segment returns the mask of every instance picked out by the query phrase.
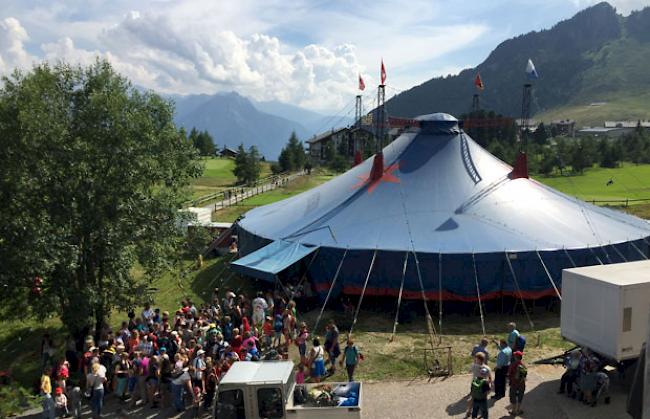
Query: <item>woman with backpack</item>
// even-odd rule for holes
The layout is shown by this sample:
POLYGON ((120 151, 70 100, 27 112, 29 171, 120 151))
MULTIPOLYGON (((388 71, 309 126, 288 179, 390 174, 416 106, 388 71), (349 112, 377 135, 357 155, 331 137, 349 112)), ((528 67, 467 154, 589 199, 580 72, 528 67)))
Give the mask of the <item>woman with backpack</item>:
POLYGON ((513 355, 514 361, 510 366, 508 372, 510 387, 509 391, 510 405, 508 408, 511 409, 510 414, 513 415, 518 415, 523 413, 521 406, 525 391, 525 387, 527 372, 527 368, 522 361, 523 355, 522 351, 515 351, 513 355))

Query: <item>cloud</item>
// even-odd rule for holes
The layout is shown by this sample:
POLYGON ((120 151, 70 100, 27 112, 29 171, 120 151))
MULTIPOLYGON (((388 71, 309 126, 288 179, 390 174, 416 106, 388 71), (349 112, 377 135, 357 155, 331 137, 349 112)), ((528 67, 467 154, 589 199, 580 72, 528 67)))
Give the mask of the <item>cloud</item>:
POLYGON ((24 44, 29 38, 26 31, 17 19, 10 17, 0 21, 0 74, 6 74, 10 72, 15 68, 24 69, 29 67, 35 59, 24 49, 24 44))

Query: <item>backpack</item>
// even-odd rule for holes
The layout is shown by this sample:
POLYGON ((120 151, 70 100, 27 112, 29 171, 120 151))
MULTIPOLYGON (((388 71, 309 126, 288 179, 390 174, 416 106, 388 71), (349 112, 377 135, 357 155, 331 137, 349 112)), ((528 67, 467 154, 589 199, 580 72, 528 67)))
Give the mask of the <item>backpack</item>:
POLYGON ((520 363, 517 367, 516 369, 515 376, 518 381, 525 381, 525 380, 527 376, 527 369, 524 365, 520 363))
POLYGON ((526 345, 526 339, 523 335, 519 335, 516 340, 516 350, 521 351, 523 352, 526 345))
POLYGON ((486 379, 481 377, 477 377, 472 381, 471 386, 471 398, 478 400, 482 400, 486 399, 487 395, 483 390, 486 379))

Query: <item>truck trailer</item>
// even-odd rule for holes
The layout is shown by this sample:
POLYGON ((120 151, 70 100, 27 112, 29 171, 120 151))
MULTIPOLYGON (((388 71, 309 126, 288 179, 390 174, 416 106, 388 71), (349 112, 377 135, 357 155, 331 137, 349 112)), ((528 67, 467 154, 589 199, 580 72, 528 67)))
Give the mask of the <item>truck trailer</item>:
POLYGON ((215 419, 361 419, 361 382, 346 383, 326 383, 296 384, 295 380, 294 365, 292 361, 261 361, 257 362, 241 361, 233 364, 218 385, 214 415, 215 419), (305 401, 305 396, 314 391, 322 394, 318 389, 327 387, 337 394, 336 398, 340 400, 340 405, 331 405, 311 404, 305 401))
POLYGON ((641 261, 604 265, 590 266, 563 270, 562 283, 561 335, 576 344, 589 349, 614 364, 628 363, 639 357, 639 353, 648 333, 648 318, 650 311, 650 261, 641 261))

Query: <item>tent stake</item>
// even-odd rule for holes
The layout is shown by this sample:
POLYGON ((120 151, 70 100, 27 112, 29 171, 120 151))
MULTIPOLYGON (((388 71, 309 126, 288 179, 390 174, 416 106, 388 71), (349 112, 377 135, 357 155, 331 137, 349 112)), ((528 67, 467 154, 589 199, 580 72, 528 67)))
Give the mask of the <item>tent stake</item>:
POLYGON ((371 262, 364 284, 362 291, 355 313, 352 324, 350 328, 348 336, 352 336, 352 332, 355 325, 357 321, 358 316, 362 302, 365 293, 369 278, 371 274, 375 261, 377 253, 377 249, 375 249, 373 255, 371 262))
POLYGON ((523 308, 530 325, 531 329, 534 330, 534 325, 532 320, 528 312, 523 295, 519 286, 516 276, 515 272, 508 256, 507 250, 504 254, 508 265, 512 275, 518 293, 522 303, 523 308))
POLYGON ((576 268, 575 267, 577 266, 574 261, 572 257, 570 255, 566 248, 563 248, 564 251, 566 255, 571 263, 572 267, 576 268))
POLYGON ((615 246, 615 245, 610 242, 610 247, 612 247, 619 256, 624 262, 625 262, 629 261, 625 257, 615 246))
POLYGON ((327 294, 323 305, 317 318, 313 331, 315 334, 317 331, 317 329, 329 299, 342 267, 343 263, 349 249, 346 248, 340 262, 338 266, 331 284, 327 294))
POLYGON ((557 286, 556 285, 545 264, 538 250, 536 250, 536 253, 540 261, 545 272, 551 283, 558 297, 562 302, 562 298, 557 286))
POLYGON ((479 286, 477 270, 477 266, 476 265, 474 252, 472 252, 472 257, 474 272, 475 281, 478 299, 481 322, 482 330, 484 336, 486 335, 486 331, 485 327, 484 316, 481 299, 481 295, 479 286))
POLYGON ((647 260, 648 258, 632 241, 628 241, 628 243, 632 245, 632 246, 643 258, 647 260))
POLYGON ((394 322, 392 334, 389 340, 391 342, 393 341, 398 323, 399 310, 401 305, 402 296, 406 270, 407 268, 408 257, 409 253, 406 251, 404 262, 400 288, 398 298, 397 309, 394 322))

